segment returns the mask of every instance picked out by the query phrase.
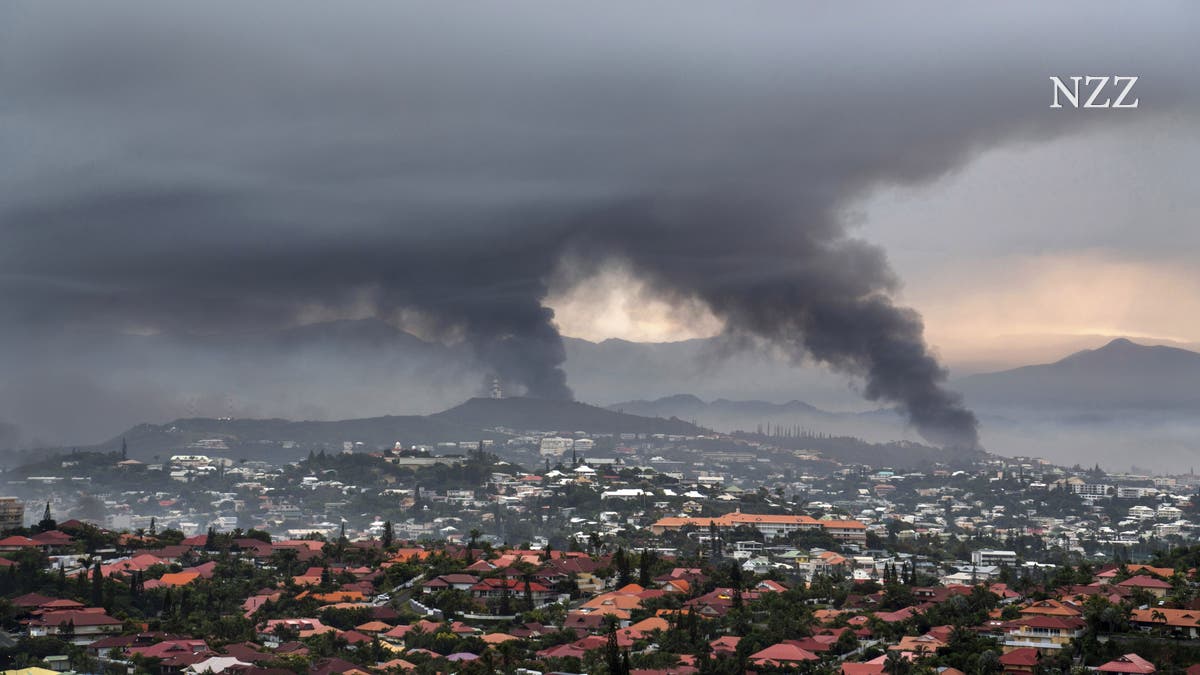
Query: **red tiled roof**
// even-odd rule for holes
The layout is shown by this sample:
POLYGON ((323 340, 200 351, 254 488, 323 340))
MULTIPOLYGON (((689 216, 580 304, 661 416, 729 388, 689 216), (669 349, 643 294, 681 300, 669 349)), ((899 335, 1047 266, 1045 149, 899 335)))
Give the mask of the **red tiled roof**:
POLYGON ((999 661, 1001 665, 1010 666, 1036 666, 1039 662, 1040 655, 1037 649, 1032 647, 1022 647, 1014 650, 1006 654, 1000 656, 999 661))
POLYGON ((1149 675, 1156 672, 1156 667, 1151 663, 1145 659, 1134 653, 1121 656, 1096 668, 1100 672, 1127 674, 1149 675))

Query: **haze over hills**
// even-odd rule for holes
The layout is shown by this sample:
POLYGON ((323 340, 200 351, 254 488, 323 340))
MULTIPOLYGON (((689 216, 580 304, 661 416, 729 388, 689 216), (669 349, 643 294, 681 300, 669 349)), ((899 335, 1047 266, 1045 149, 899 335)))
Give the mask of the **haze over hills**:
POLYGON ((876 442, 906 439, 915 436, 906 428, 902 416, 892 410, 881 409, 859 413, 844 413, 827 411, 798 400, 780 403, 757 400, 738 400, 718 399, 707 402, 691 394, 677 394, 653 400, 633 400, 610 405, 608 409, 647 416, 674 417, 691 421, 723 432, 769 430, 776 427, 828 434, 853 436, 876 442))
MULTIPOLYGON (((92 444, 140 424, 199 418, 343 420, 381 418, 400 412, 417 416, 445 412, 438 422, 475 427, 506 423, 496 415, 469 419, 470 405, 454 414, 447 410, 483 391, 487 373, 463 347, 426 341, 378 320, 328 322, 236 337, 65 333, 45 348, 57 358, 44 360, 36 373, 26 362, 0 361, 7 377, 0 384, 0 449, 92 444)), ((950 383, 981 416, 985 448, 1008 455, 1038 454, 1064 461, 1105 461, 1126 463, 1130 452, 1142 454, 1148 446, 1172 466, 1188 468, 1198 448, 1195 412, 1200 411, 1200 354, 1179 348, 1145 346, 1117 339, 1097 349, 1078 352, 1055 362, 960 378, 950 383)), ((761 425, 800 426, 820 433, 847 434, 877 442, 917 438, 891 410, 868 410, 845 379, 816 368, 792 365, 768 352, 729 353, 718 338, 654 344, 567 339, 567 370, 578 399, 633 414, 693 421, 719 431, 754 430, 761 425)), ((510 424, 523 419, 516 409, 505 412, 510 424)))
POLYGON ((592 433, 653 433, 687 435, 696 435, 706 431, 695 425, 669 416, 643 416, 614 411, 578 402, 514 397, 500 399, 474 398, 458 406, 430 416, 429 419, 467 427, 487 428, 504 427, 519 429, 571 431, 576 430, 592 433))
POLYGON ((956 381, 953 385, 966 396, 969 403, 984 408, 1019 408, 1105 411, 1120 410, 1200 410, 1200 353, 1174 347, 1141 345, 1120 337, 1097 349, 1079 351, 1053 363, 1029 366, 993 373, 968 376, 956 381))
POLYGON ((296 459, 304 449, 323 448, 340 451, 344 442, 360 443, 372 449, 390 446, 398 441, 407 445, 449 442, 471 442, 487 439, 502 441, 512 436, 495 427, 568 433, 579 431, 598 434, 637 433, 641 434, 698 435, 706 430, 676 419, 664 419, 619 413, 577 402, 523 398, 476 398, 434 415, 396 415, 328 421, 293 421, 284 419, 194 418, 179 419, 163 424, 139 424, 106 441, 78 446, 82 450, 116 451, 124 443, 131 458, 148 459, 165 453, 188 454, 214 453, 241 458, 296 459), (200 441, 220 441, 226 446, 210 450, 200 441))
MULTIPOLYGON (((486 391, 488 371, 465 346, 427 341, 377 319, 322 322, 283 330, 204 335, 114 333, 95 330, 64 331, 38 344, 39 358, 20 358, 0 340, 0 448, 84 444, 112 436, 136 424, 198 417, 273 418, 331 420, 383 416, 398 413, 433 414, 486 391)), ((769 354, 754 352, 728 355, 717 339, 651 344, 612 340, 597 343, 567 338, 567 374, 577 399, 603 405, 636 398, 657 397, 685 391, 709 398, 746 398, 787 400, 800 394, 821 406, 861 408, 863 403, 844 378, 819 369, 788 365, 769 354)))

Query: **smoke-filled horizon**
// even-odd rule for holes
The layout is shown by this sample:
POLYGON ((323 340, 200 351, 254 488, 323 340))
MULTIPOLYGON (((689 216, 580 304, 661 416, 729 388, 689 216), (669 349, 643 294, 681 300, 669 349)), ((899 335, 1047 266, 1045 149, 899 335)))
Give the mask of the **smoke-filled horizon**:
MULTIPOLYGON (((559 3, 481 4, 466 12, 443 6, 343 6, 285 3, 172 6, 150 3, 62 6, 20 1, 0 9, 0 192, 0 307, 10 359, 26 363, 46 336, 69 327, 100 327, 131 332, 229 334, 302 324, 314 317, 373 316, 444 341, 461 342, 514 392, 549 398, 572 397, 562 366, 567 355, 546 300, 554 285, 583 283, 608 265, 624 265, 658 298, 702 305, 723 322, 731 342, 763 341, 799 361, 815 361, 863 382, 863 396, 900 407, 923 437, 940 445, 978 447, 977 420, 943 384, 947 373, 926 345, 919 313, 894 302, 898 281, 882 250, 854 237, 844 212, 876 186, 924 183, 963 166, 979 152, 1004 143, 1034 141, 1139 115, 1172 115, 1195 101, 1196 90, 1176 88, 1193 64, 1193 8, 1174 3, 1099 13, 1082 4, 1045 9, 933 7, 923 16, 881 3, 864 24, 863 9, 779 4, 755 9, 704 3, 571 9, 559 3), (1048 74, 1139 73, 1145 111, 1050 111, 1048 74)), ((9 381, 7 398, 19 397, 20 382, 9 381)))

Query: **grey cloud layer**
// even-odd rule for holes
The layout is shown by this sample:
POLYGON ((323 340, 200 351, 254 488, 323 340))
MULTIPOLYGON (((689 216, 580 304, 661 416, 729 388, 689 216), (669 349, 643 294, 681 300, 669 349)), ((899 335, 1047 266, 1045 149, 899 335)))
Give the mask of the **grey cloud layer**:
POLYGON ((924 345, 920 317, 888 300, 897 283, 880 250, 847 236, 839 213, 874 184, 923 182, 961 165, 979 150, 1007 140, 1044 138, 1096 123, 1120 123, 1122 113, 1049 111, 1048 74, 1139 73, 1145 116, 1193 107, 1199 88, 1189 81, 1197 10, 1183 3, 1145 4, 1105 14, 1086 4, 1042 8, 929 6, 922 16, 884 4, 841 9, 796 3, 567 6, 563 3, 341 5, 208 3, 194 7, 117 3, 64 5, 5 3, 0 19, 0 314, 26 332, 54 331, 66 324, 186 332, 234 331, 291 324, 314 306, 345 307, 366 297, 382 317, 415 309, 433 332, 462 338, 503 378, 537 396, 570 396, 560 365, 566 353, 542 301, 564 255, 599 265, 620 258, 663 295, 701 299, 732 327, 866 380, 865 395, 901 405, 924 436, 942 444, 975 445, 975 420, 940 383, 945 374, 924 345))

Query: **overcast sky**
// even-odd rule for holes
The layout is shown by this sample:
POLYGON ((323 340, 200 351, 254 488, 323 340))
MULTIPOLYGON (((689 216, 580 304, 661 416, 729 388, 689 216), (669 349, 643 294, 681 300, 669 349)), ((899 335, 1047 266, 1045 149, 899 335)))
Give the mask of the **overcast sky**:
POLYGON ((1195 250, 1199 8, 1193 3, 855 3, 471 3, 207 3, 14 1, 0 4, 0 335, 5 358, 31 372, 54 366, 45 338, 68 330, 230 335, 338 318, 378 317, 435 340, 465 343, 490 368, 534 394, 569 397, 559 334, 661 340, 721 332, 764 340, 865 382, 868 399, 957 415, 933 354, 966 370, 1043 355, 1077 336, 1124 334, 1200 342, 1200 279, 1188 254, 1195 250), (1138 110, 1050 110, 1050 75, 1137 75, 1138 110))
MULTIPOLYGON (((1200 156, 1200 129, 1194 116, 1168 116, 1151 116, 1130 126, 1103 127, 1070 136, 989 149, 958 169, 925 185, 881 187, 852 202, 846 212, 856 234, 883 246, 904 283, 898 296, 923 312, 930 341, 958 372, 989 370, 1048 360, 1117 336, 1137 337, 1140 342, 1200 347, 1200 268, 1194 261, 1200 245, 1200 193, 1194 171, 1200 156)), ((560 317, 569 332, 595 339, 614 334, 634 340, 674 339, 719 333, 721 323, 695 307, 681 315, 678 307, 648 300, 624 271, 617 269, 604 276, 606 281, 561 298, 560 317)))

